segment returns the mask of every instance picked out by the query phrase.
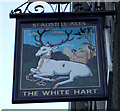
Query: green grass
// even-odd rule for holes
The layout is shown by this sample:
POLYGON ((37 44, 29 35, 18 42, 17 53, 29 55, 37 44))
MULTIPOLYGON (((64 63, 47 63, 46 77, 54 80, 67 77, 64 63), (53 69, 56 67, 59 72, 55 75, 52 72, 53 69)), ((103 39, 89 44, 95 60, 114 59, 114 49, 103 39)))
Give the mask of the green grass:
MULTIPOLYGON (((65 79, 63 80, 61 80, 53 82, 49 82, 45 81, 46 82, 46 86, 39 86, 34 82, 33 82, 26 80, 26 76, 30 73, 30 69, 32 68, 36 68, 37 66, 37 64, 33 61, 29 61, 31 62, 23 62, 22 75, 22 89, 35 88, 51 88, 57 83, 63 81, 65 81, 65 79)), ((93 75, 94 76, 90 77, 77 78, 73 81, 75 82, 69 83, 67 83, 63 85, 60 86, 63 87, 75 87, 90 86, 97 86, 98 84, 98 77, 96 69, 92 69, 93 73, 93 75)), ((31 79, 35 79, 36 78, 30 77, 31 79)), ((56 76, 52 78, 56 78, 59 76, 56 76)))
MULTIPOLYGON (((35 57, 34 55, 38 49, 37 49, 33 46, 28 45, 24 45, 23 57, 22 70, 22 76, 21 85, 22 89, 37 88, 51 88, 57 83, 63 81, 65 81, 65 79, 63 80, 61 80, 53 82, 49 82, 45 81, 46 82, 46 86, 39 86, 35 83, 37 82, 33 82, 26 80, 26 76, 30 73, 30 69, 32 68, 36 68, 38 63, 37 63, 39 59, 40 58, 35 57), (27 49, 27 53, 26 51, 27 49)), ((98 84, 98 79, 97 64, 97 60, 95 56, 94 58, 93 58, 89 60, 87 65, 89 66, 93 73, 93 76, 91 77, 77 78, 73 81, 75 82, 70 83, 66 83, 66 84, 59 86, 62 87, 78 87, 93 86, 98 86, 99 82, 98 84)), ((59 76, 53 76, 55 77, 51 77, 53 78, 57 78, 59 76)), ((36 78, 30 77, 31 79, 35 79, 36 78)))

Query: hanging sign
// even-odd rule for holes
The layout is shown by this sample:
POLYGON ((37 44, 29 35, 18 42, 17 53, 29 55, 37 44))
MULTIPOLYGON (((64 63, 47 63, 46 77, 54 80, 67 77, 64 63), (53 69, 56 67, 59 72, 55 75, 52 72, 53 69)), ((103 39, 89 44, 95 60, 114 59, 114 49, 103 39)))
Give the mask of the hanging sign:
POLYGON ((41 18, 17 18, 16 22, 17 26, 16 33, 15 58, 14 67, 14 76, 13 99, 13 103, 38 102, 50 102, 54 101, 58 102, 62 101, 85 100, 89 101, 90 100, 97 100, 106 99, 107 95, 106 90, 106 72, 105 65, 104 48, 102 32, 102 21, 101 17, 81 17, 67 14, 70 17, 62 16, 60 21, 56 16, 52 16, 51 18, 47 15, 46 17, 42 16, 41 18))

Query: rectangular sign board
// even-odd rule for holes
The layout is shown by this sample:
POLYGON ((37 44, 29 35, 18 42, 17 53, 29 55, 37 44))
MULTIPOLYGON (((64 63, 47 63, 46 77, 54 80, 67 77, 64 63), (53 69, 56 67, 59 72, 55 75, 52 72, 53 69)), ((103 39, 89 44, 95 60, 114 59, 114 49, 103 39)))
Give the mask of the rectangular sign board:
POLYGON ((104 48, 102 32, 102 17, 78 17, 71 16, 67 18, 67 17, 62 16, 60 21, 57 17, 53 17, 33 18, 17 18, 16 23, 16 38, 14 68, 14 75, 13 98, 12 103, 18 103, 51 102, 55 101, 58 102, 62 101, 89 100, 102 100, 107 98, 106 85, 106 74, 105 63, 104 48))

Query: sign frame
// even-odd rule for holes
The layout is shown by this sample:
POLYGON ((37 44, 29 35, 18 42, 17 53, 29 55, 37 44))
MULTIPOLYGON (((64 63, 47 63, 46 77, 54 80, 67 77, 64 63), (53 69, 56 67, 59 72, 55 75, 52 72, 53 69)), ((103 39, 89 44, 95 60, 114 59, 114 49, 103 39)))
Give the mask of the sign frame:
MULTIPOLYGON (((101 100, 105 100, 108 98, 106 80, 106 73, 105 54, 104 46, 103 31, 103 20, 102 16, 82 16, 68 13, 66 14, 59 14, 57 17, 55 13, 51 14, 41 14, 41 17, 32 17, 16 18, 16 27, 15 44, 14 63, 14 69, 13 88, 13 94, 12 103, 32 103, 47 102, 51 102, 78 101, 86 101, 101 100), (61 93, 61 90, 63 90, 63 93, 66 91, 66 96, 65 94, 59 95, 54 95, 41 97, 44 95, 39 95, 39 93, 41 90, 41 89, 27 90, 20 90, 20 77, 22 70, 22 62, 23 46, 23 27, 30 27, 32 26, 28 24, 34 24, 34 27, 41 28, 37 25, 39 25, 39 23, 57 23, 58 27, 56 28, 61 28, 64 26, 61 24, 65 22, 68 23, 72 22, 77 24, 78 22, 84 24, 84 23, 91 24, 92 24, 97 27, 96 32, 97 30, 97 51, 98 49, 97 55, 99 60, 100 78, 100 83, 103 85, 98 88, 98 89, 95 87, 91 87, 92 89, 91 91, 90 88, 84 88, 84 87, 81 89, 83 92, 84 93, 93 91, 95 93, 93 94, 84 94, 86 95, 77 94, 75 95, 69 94, 69 88, 67 89, 53 89, 51 87, 50 91, 55 91, 59 90, 58 94, 59 93, 61 93), (96 91, 100 92, 98 95, 96 91)), ((72 89, 78 92, 76 93, 80 92, 79 87, 78 89, 74 88, 72 89)), ((42 89, 44 91, 46 89, 42 89)))

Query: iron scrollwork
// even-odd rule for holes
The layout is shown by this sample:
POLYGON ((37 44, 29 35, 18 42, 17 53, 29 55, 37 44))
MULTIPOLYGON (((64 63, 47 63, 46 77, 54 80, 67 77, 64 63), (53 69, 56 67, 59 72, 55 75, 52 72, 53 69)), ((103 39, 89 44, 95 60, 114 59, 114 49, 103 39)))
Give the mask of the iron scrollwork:
MULTIPOLYGON (((24 3, 18 7, 14 10, 12 10, 10 14, 21 14, 32 13, 34 12, 30 11, 30 8, 31 4, 36 3, 34 2, 26 2, 24 3), (27 5, 25 9, 22 8, 26 5, 27 5)), ((44 2, 46 3, 50 6, 49 9, 50 7, 53 13, 56 12, 58 12, 57 8, 58 10, 58 4, 61 4, 61 7, 60 7, 62 10, 62 12, 65 12, 70 2, 57 3, 53 2, 44 2), (64 4, 65 5, 64 10, 62 6, 62 5, 64 4)), ((34 7, 34 11, 37 13, 45 13, 45 7, 43 5, 39 4, 35 6, 34 7)))

